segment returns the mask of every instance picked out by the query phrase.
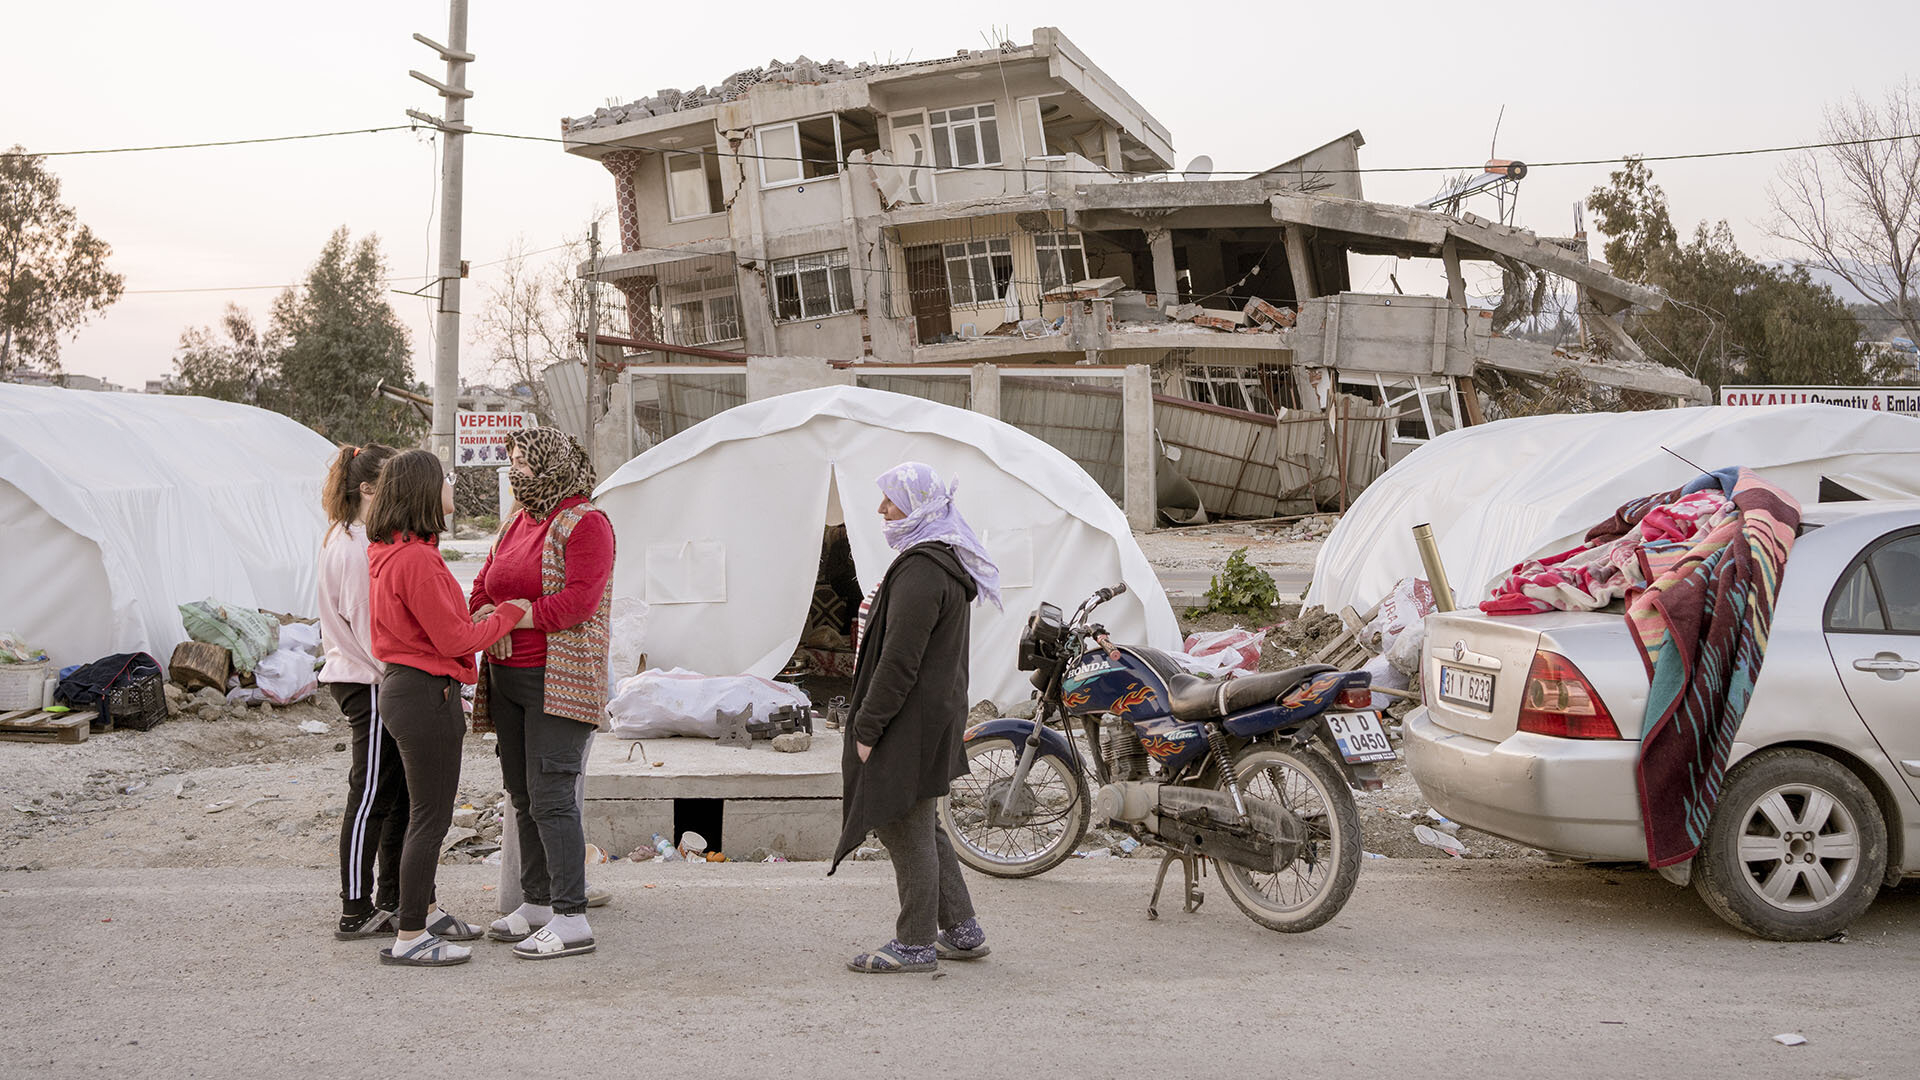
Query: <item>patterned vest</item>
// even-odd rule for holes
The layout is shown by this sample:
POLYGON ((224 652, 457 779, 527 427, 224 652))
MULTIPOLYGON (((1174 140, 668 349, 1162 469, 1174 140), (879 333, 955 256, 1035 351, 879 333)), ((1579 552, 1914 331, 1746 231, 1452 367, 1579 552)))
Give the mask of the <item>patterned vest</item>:
MULTIPOLYGON (((575 627, 547 632, 544 684, 544 711, 551 715, 569 718, 603 729, 607 727, 608 674, 610 635, 611 577, 593 614, 575 627)), ((548 530, 542 554, 542 591, 545 596, 557 593, 565 586, 565 547, 568 538, 585 514, 597 510, 590 502, 559 510, 548 530)), ((472 730, 482 732, 494 730, 488 710, 488 681, 483 670, 476 689, 472 730)))

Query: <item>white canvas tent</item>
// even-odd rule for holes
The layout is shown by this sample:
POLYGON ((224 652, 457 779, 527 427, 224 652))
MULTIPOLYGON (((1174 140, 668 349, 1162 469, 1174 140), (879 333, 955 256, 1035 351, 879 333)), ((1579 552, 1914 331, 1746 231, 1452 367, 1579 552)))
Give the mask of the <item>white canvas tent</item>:
POLYGON ((1178 650, 1181 641, 1170 605, 1119 509, 1089 476, 1064 454, 1022 431, 977 413, 884 391, 834 387, 790 394, 733 408, 657 445, 613 473, 595 493, 617 532, 614 596, 643 598, 649 605, 644 646, 652 668, 684 667, 704 674, 773 676, 789 661, 802 635, 815 583, 825 526, 844 519, 863 591, 875 586, 893 557, 881 529, 875 478, 897 463, 918 459, 959 483, 958 506, 1001 566, 1005 612, 984 604, 973 607, 972 697, 1006 705, 1029 697, 1032 689, 1016 666, 1017 644, 1027 614, 1043 600, 1068 610, 1099 587, 1123 580, 1132 591, 1098 613, 1116 639, 1178 650))
POLYGON ((1821 477, 1853 482, 1855 492, 1920 498, 1920 419, 1835 406, 1809 404, 1758 407, 1714 406, 1625 414, 1606 413, 1518 418, 1449 432, 1420 448, 1369 485, 1338 524, 1320 551, 1305 602, 1335 612, 1348 605, 1363 611, 1386 595, 1398 579, 1423 574, 1410 529, 1424 522, 1432 526, 1453 591, 1463 606, 1479 602, 1503 572, 1523 559, 1568 549, 1624 503, 1641 496, 1678 487, 1706 470, 1745 464, 1807 505, 1817 502, 1821 477))
POLYGON ((176 605, 211 598, 295 614, 314 614, 317 554, 325 524, 319 492, 334 447, 328 440, 284 416, 244 405, 201 399, 0 385, 0 621, 0 629, 18 632, 64 667, 116 652, 147 651, 165 665, 174 646, 186 638, 176 605))

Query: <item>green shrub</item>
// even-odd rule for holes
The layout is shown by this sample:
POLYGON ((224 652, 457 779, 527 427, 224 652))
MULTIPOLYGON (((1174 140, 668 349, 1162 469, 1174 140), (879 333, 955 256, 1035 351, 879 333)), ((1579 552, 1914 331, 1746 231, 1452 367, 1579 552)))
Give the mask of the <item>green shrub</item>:
POLYGON ((1220 573, 1213 576, 1203 605, 1187 612, 1188 619, 1214 613, 1240 615, 1267 615, 1279 600, 1277 584, 1271 575, 1246 560, 1246 547, 1232 552, 1220 573))

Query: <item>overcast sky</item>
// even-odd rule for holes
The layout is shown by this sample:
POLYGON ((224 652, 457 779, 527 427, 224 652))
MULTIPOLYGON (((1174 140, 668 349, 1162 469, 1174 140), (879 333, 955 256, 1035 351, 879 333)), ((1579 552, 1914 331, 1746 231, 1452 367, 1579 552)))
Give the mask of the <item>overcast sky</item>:
MULTIPOLYGON (((1484 160, 1500 106, 1499 156, 1535 161, 1743 148, 1813 141, 1824 105, 1857 91, 1875 97, 1914 70, 1920 3, 1615 3, 1603 5, 1294 4, 1196 9, 1124 1, 966 5, 635 4, 476 2, 471 7, 468 121, 482 130, 557 135, 559 118, 675 86, 686 90, 775 59, 901 60, 984 47, 996 27, 1024 45, 1034 25, 1056 25, 1172 131, 1180 162, 1206 152, 1221 170, 1263 168, 1357 127, 1365 134, 1362 166, 1449 165, 1484 160)), ((0 83, 0 143, 42 151, 284 135, 403 123, 405 107, 439 113, 439 99, 406 73, 445 68, 411 33, 446 39, 446 4, 424 0, 351 0, 296 6, 217 0, 56 4, 6 0, 0 83)), ((110 243, 129 295, 63 346, 65 368, 136 386, 169 370, 182 328, 214 322, 230 300, 264 317, 277 289, 300 279, 333 228, 378 234, 395 275, 425 276, 433 253, 429 219, 439 190, 432 145, 423 135, 397 132, 289 144, 49 159, 79 217, 110 243)), ((520 238, 529 249, 552 246, 612 200, 608 173, 549 144, 468 138, 464 254, 475 264, 499 258, 520 238)), ((1792 254, 1765 236, 1766 191, 1779 159, 1761 156, 1654 166, 1684 232, 1699 218, 1729 219, 1746 250, 1767 258, 1792 254)), ((1569 232, 1572 204, 1607 176, 1599 166, 1538 170, 1523 183, 1518 222, 1549 235, 1569 232)), ((1367 175, 1368 197, 1406 203, 1433 193, 1439 174, 1367 175)), ((394 295, 423 373, 427 356, 427 302, 394 295)), ((492 271, 480 267, 468 284, 470 313, 492 271)), ((465 370, 478 375, 477 349, 467 344, 465 370)))

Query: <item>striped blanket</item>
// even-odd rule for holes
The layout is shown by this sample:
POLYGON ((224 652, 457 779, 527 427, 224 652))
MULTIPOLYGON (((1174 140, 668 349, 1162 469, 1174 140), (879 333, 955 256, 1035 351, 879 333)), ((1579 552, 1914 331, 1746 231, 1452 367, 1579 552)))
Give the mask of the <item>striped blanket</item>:
MULTIPOLYGON (((1648 541, 1641 554, 1647 584, 1628 595, 1627 616, 1648 668, 1651 683, 1636 774, 1651 866, 1660 867, 1685 861, 1697 853, 1722 785, 1729 751, 1763 661, 1775 598, 1800 520, 1800 506, 1792 496, 1743 467, 1710 473, 1661 500, 1714 490, 1726 497, 1726 508, 1702 520, 1702 528, 1685 540, 1648 541)), ((1652 500, 1623 507, 1617 522, 1652 500)))

